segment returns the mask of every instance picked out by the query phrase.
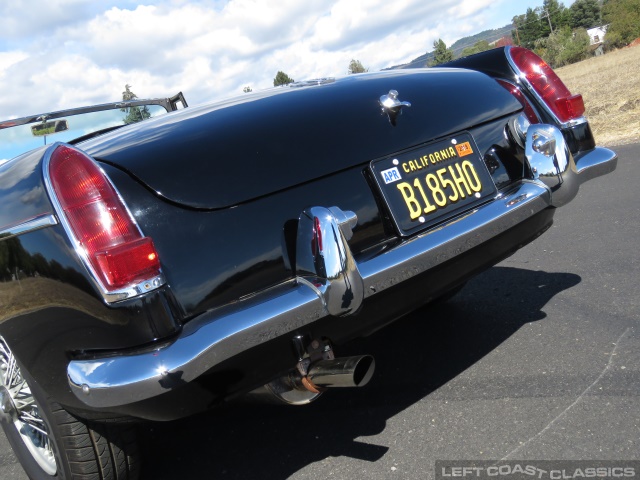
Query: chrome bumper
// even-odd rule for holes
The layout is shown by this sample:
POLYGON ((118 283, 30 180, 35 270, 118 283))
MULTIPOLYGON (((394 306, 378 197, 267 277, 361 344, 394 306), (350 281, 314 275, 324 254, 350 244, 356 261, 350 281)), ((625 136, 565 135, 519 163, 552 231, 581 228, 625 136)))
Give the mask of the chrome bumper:
POLYGON ((333 254, 326 249, 327 256, 341 259, 338 267, 325 260, 324 276, 308 271, 299 274, 298 278, 231 305, 207 312, 187 323, 175 341, 155 350, 96 359, 70 361, 67 372, 71 390, 86 406, 110 408, 128 404, 160 395, 185 382, 190 382, 220 363, 242 352, 310 324, 330 315, 347 315, 354 312, 362 301, 408 279, 432 268, 499 235, 550 206, 565 203, 574 197, 580 183, 615 170, 617 155, 608 149, 596 148, 575 162, 570 154, 565 168, 558 169, 558 159, 549 157, 546 164, 542 158, 533 159, 541 178, 523 181, 507 193, 500 194, 494 200, 440 226, 411 238, 375 257, 357 264, 352 256, 345 238, 344 224, 336 215, 336 210, 316 207, 306 214, 326 216, 322 223, 325 241, 333 236, 336 240, 333 254), (344 293, 347 283, 354 300, 347 304, 336 302, 344 293))

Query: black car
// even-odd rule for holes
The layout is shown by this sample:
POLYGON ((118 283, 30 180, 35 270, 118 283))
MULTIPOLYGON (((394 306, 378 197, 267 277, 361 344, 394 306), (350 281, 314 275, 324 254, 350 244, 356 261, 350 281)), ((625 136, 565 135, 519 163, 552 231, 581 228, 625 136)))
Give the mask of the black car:
POLYGON ((0 400, 2 424, 18 458, 31 478, 135 478, 139 471, 132 420, 175 420, 247 394, 261 393, 293 405, 307 404, 332 387, 365 386, 374 371, 372 356, 339 357, 341 344, 372 332, 415 308, 456 293, 469 278, 505 258, 550 228, 556 208, 572 200, 582 182, 615 170, 616 153, 595 145, 580 95, 573 95, 539 56, 519 47, 505 47, 458 60, 439 68, 389 71, 301 82, 208 105, 176 109, 185 98, 117 103, 2 122, 0 129, 37 125, 37 138, 69 134, 81 114, 98 111, 119 113, 119 121, 24 153, 0 165, 0 400), (169 111, 126 126, 120 111, 151 106, 169 111))

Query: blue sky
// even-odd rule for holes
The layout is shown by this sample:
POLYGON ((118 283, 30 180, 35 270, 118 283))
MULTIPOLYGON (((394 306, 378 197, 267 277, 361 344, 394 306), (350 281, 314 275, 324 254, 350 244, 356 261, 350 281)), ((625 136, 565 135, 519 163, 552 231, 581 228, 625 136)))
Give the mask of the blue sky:
POLYGON ((266 1, 253 0, 205 1, 167 0, 147 4, 136 1, 46 0, 13 0, 2 2, 0 16, 0 120, 60 109, 120 99, 126 82, 141 97, 168 96, 182 90, 191 105, 240 94, 246 85, 256 90, 270 87, 277 71, 282 70, 297 80, 346 74, 350 59, 357 58, 372 71, 408 61, 432 49, 433 41, 441 38, 449 45, 461 37, 508 24, 514 15, 524 13, 526 8, 541 5, 543 1, 485 0, 290 0, 266 1))

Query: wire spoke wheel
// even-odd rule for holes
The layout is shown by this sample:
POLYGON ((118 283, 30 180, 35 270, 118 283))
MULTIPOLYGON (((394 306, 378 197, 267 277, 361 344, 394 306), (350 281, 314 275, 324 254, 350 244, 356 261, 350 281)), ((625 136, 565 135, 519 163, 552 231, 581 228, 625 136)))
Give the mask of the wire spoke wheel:
POLYGON ((45 424, 39 413, 39 408, 27 383, 23 377, 15 358, 4 339, 0 336, 0 409, 2 414, 10 418, 27 449, 43 471, 50 475, 56 475, 57 467, 49 433, 45 424))
POLYGON ((46 392, 10 349, 7 340, 0 335, 0 423, 17 458, 30 479, 37 480, 95 480, 138 479, 140 472, 140 454, 136 437, 135 425, 130 422, 128 418, 112 416, 106 417, 101 421, 84 419, 68 411, 46 392))

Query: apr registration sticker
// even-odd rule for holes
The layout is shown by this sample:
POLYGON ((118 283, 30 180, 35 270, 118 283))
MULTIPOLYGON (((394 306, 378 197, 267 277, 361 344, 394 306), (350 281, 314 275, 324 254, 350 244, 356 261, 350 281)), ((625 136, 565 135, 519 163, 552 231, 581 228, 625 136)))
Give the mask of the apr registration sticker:
POLYGON ((388 169, 381 172, 380 173, 385 184, 387 184, 395 182, 402 179, 397 167, 393 167, 393 168, 388 169))

